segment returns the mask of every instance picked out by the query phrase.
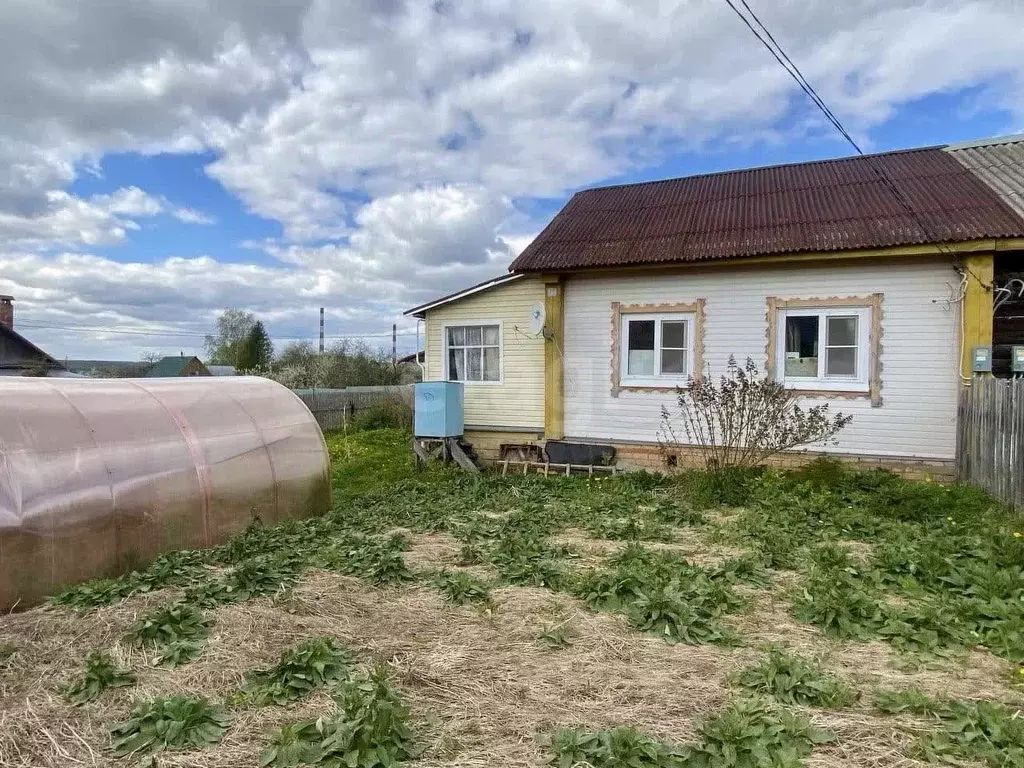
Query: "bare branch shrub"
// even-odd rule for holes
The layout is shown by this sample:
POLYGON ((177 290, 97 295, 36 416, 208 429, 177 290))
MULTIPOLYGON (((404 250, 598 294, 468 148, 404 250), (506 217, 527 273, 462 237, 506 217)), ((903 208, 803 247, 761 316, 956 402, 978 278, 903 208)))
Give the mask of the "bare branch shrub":
POLYGON ((803 409, 798 403, 798 395, 766 375, 761 375, 750 357, 741 368, 731 356, 726 371, 716 384, 710 377, 690 378, 686 389, 677 389, 677 403, 673 412, 663 406, 659 442, 664 450, 674 450, 688 445, 702 448, 708 470, 756 467, 775 454, 810 444, 834 442, 835 436, 852 421, 852 417, 841 413, 830 415, 828 403, 803 409))

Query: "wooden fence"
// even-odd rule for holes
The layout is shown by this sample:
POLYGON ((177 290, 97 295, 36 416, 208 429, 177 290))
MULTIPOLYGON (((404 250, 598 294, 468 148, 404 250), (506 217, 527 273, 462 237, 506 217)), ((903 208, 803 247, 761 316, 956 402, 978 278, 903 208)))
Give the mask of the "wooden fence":
POLYGON ((989 377, 977 377, 961 393, 959 405, 958 462, 958 481, 970 483, 986 490, 999 499, 1020 509, 1024 509, 1024 378, 1000 379, 989 377))
POLYGON ((303 389, 294 391, 310 410, 323 430, 342 429, 356 414, 377 402, 384 399, 391 398, 399 399, 412 408, 413 402, 413 385, 397 385, 395 386, 370 386, 335 389, 303 389))

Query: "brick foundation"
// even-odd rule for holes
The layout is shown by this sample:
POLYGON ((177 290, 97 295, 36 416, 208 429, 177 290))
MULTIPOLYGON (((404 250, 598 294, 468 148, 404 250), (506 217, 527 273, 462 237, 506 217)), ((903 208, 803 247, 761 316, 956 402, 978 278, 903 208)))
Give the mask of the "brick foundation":
MULTIPOLYGON (((822 456, 838 459, 859 469, 885 469, 911 479, 928 479, 946 482, 955 480, 955 467, 952 461, 933 460, 803 451, 782 454, 769 459, 766 464, 772 467, 786 469, 796 468, 822 456)), ((617 448, 617 465, 629 469, 641 469, 664 472, 679 469, 703 468, 702 450, 693 446, 667 451, 656 445, 607 441, 592 441, 612 445, 617 448), (674 456, 674 467, 671 462, 674 456)), ((486 463, 496 463, 500 457, 501 445, 544 445, 543 435, 534 432, 466 431, 466 440, 472 443, 481 459, 486 463)))

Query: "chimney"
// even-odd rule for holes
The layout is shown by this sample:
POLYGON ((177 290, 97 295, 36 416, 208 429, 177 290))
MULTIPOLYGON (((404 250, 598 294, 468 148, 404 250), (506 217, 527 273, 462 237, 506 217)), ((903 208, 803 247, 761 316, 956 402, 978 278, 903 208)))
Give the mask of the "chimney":
POLYGON ((13 296, 7 295, 0 295, 0 325, 4 325, 13 330, 14 324, 13 296))

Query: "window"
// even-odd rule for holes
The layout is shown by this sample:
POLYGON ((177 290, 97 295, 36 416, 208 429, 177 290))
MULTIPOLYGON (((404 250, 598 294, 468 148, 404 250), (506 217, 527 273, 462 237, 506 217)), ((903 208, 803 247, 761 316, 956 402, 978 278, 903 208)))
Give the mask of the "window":
POLYGON ((776 359, 776 375, 788 385, 804 389, 826 389, 860 391, 869 391, 869 330, 871 322, 871 307, 836 306, 816 308, 780 309, 777 326, 779 337, 776 341, 776 349, 783 352, 776 359))
POLYGON ((453 381, 499 383, 502 379, 501 346, 501 323, 452 326, 445 327, 446 357, 446 380, 453 381))
POLYGON ((667 313, 663 314, 622 314, 620 336, 623 351, 620 376, 622 386, 675 386, 686 380, 693 370, 693 332, 695 316, 688 313, 667 313))

